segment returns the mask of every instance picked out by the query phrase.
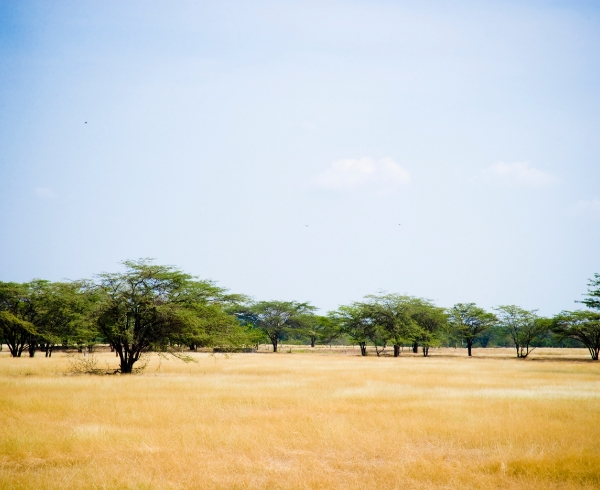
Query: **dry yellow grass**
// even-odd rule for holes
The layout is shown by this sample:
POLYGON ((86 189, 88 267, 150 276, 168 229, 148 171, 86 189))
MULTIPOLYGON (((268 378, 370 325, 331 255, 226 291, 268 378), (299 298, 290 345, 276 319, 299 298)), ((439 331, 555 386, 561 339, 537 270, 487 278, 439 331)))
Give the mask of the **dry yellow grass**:
MULTIPOLYGON (((65 356, 12 359, 0 352, 0 488, 262 488, 267 489, 334 488, 600 488, 600 364, 587 361, 583 350, 540 350, 532 360, 513 360, 513 351, 500 349, 477 351, 475 359, 464 358, 464 351, 436 350, 431 358, 404 355, 400 359, 333 355, 321 348, 320 354, 284 353, 275 354, 244 354, 226 358, 197 354, 198 364, 163 361, 154 356, 144 376, 66 376, 68 360, 65 356)), ((101 360, 115 361, 109 353, 99 354, 101 360)))

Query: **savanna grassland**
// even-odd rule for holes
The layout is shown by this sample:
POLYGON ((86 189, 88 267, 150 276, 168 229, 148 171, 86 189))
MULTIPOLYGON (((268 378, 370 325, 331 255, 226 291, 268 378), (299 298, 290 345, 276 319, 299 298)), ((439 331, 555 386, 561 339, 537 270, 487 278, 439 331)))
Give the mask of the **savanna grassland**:
MULTIPOLYGON (((143 375, 94 376, 68 374, 70 358, 57 351, 52 358, 9 358, 6 351, 0 353, 0 488, 260 488, 264 489, 337 488, 600 488, 600 364, 589 361, 588 352, 580 349, 537 349, 528 360, 517 360, 510 349, 475 349, 473 358, 466 358, 464 351, 437 349, 427 358, 404 353, 400 358, 361 357, 351 347, 332 354, 327 348, 311 352, 240 354, 229 357, 195 353, 196 364, 152 357, 143 375)), ((112 353, 98 353, 100 363, 115 363, 112 353)))

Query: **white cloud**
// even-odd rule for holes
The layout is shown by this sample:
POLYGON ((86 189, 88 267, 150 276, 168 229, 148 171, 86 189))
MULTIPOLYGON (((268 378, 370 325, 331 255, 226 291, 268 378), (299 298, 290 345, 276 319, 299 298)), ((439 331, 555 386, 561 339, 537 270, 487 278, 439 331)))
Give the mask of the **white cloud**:
POLYGON ((600 199, 596 198, 586 201, 582 200, 578 201, 572 208, 574 214, 579 215, 586 215, 591 216, 595 218, 600 219, 600 199))
POLYGON ((512 163, 498 162, 482 171, 479 180, 503 185, 516 186, 524 186, 541 187, 553 184, 558 180, 555 176, 547 172, 531 167, 528 162, 518 162, 512 163))
POLYGON ((52 198, 56 197, 56 193, 55 192, 52 188, 46 187, 37 187, 33 190, 37 196, 41 198, 52 198))
POLYGON ((410 183, 410 173, 391 158, 386 158, 376 161, 370 157, 364 157, 359 159, 344 159, 333 162, 330 167, 323 171, 313 179, 313 183, 319 188, 335 190, 347 190, 362 187, 373 187, 384 192, 392 192, 402 185, 410 183))

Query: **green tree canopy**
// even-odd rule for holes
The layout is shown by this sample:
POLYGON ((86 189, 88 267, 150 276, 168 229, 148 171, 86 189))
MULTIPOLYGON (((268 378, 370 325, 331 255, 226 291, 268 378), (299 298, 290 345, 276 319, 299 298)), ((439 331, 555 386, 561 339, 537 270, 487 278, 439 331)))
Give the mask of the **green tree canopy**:
POLYGON ((32 317, 31 311, 30 290, 29 284, 22 284, 11 282, 0 282, 0 334, 1 340, 7 344, 12 357, 21 357, 22 353, 36 343, 37 333, 35 326, 31 321, 32 317))
POLYGON ((419 298, 414 298, 411 300, 412 308, 412 318, 417 327, 415 336, 413 341, 422 346, 423 355, 428 357, 429 347, 438 347, 441 343, 440 335, 447 328, 448 322, 448 316, 446 312, 443 308, 435 306, 431 301, 419 298))
POLYGON ((308 326, 307 317, 317 309, 306 302, 302 303, 293 301, 288 302, 284 301, 261 301, 248 304, 247 306, 239 308, 236 314, 242 323, 253 326, 263 332, 272 344, 274 352, 277 352, 279 342, 284 333, 290 333, 294 331, 300 332, 308 326))
POLYGON ((374 327, 372 319, 369 315, 364 303, 355 302, 350 305, 342 305, 337 310, 330 312, 330 316, 338 327, 341 334, 346 335, 352 344, 359 345, 362 357, 367 355, 367 343, 373 336, 373 331, 374 327))
POLYGON ((309 339, 311 347, 314 348, 316 344, 328 344, 338 338, 341 334, 336 321, 330 316, 315 315, 311 313, 300 320, 304 326, 303 332, 309 339))
POLYGON ((563 311, 553 319, 553 331, 562 338, 569 338, 577 340, 584 344, 588 350, 592 359, 596 362, 599 358, 600 348, 600 313, 592 311, 578 310, 580 311, 563 311))
POLYGON ((101 273, 92 288, 99 297, 95 313, 95 319, 98 330, 120 357, 120 373, 131 373, 134 365, 144 353, 152 349, 163 350, 193 332, 202 332, 207 311, 206 305, 225 301, 226 296, 223 289, 217 287, 210 281, 201 281, 173 267, 156 265, 148 260, 124 261, 126 270, 121 273, 101 273))
POLYGON ((400 347, 407 343, 413 343, 419 334, 419 327, 412 316, 416 311, 414 298, 407 296, 395 294, 386 294, 384 295, 370 295, 366 297, 367 302, 363 306, 364 313, 371 319, 372 326, 369 330, 371 340, 377 335, 381 338, 392 343, 394 351, 394 357, 400 356, 400 347))
POLYGON ((504 305, 496 308, 498 321, 498 326, 506 332, 512 340, 519 358, 525 358, 536 348, 531 345, 548 332, 550 325, 549 320, 537 316, 535 310, 526 310, 513 305, 504 305))
POLYGON ((472 356, 472 346, 474 341, 484 332, 493 326, 496 322, 496 318, 493 314, 488 312, 472 303, 458 303, 451 308, 448 313, 448 324, 450 333, 453 337, 466 343, 469 357, 472 356))
POLYGON ((593 278, 589 280, 588 285, 588 293, 586 294, 587 298, 581 301, 581 303, 585 304, 587 308, 598 310, 600 311, 600 274, 595 273, 593 278))
POLYGON ((577 340, 584 344, 590 353, 592 360, 598 361, 600 350, 600 274, 595 273, 593 278, 588 283, 588 289, 587 298, 580 302, 584 304, 591 310, 567 311, 563 311, 554 318, 552 330, 562 338, 569 338, 577 340))

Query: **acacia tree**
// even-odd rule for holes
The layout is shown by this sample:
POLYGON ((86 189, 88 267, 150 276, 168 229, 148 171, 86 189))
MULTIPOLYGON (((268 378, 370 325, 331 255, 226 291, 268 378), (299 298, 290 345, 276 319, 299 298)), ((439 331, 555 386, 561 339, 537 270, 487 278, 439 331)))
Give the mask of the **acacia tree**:
POLYGON ((236 314, 243 323, 252 325, 263 332, 272 344, 274 352, 277 352, 279 343, 284 333, 290 333, 295 330, 300 331, 306 327, 306 319, 316 308, 310 305, 306 302, 302 303, 293 301, 288 302, 282 301, 259 301, 239 310, 236 314))
POLYGON ((577 340, 585 345, 594 361, 599 360, 600 348, 600 274, 595 273, 593 278, 588 283, 588 289, 587 298, 580 302, 584 304, 591 310, 582 310, 570 312, 565 310, 554 318, 552 330, 562 338, 569 338, 577 340))
POLYGON ((440 338, 440 334, 445 327, 447 327, 448 317, 444 309, 434 305, 431 301, 419 298, 413 298, 411 302, 413 307, 412 318, 417 326, 417 332, 414 340, 422 346, 423 356, 427 357, 429 353, 429 348, 438 346, 441 342, 440 338))
POLYGON ((388 294, 386 295, 372 295, 365 297, 370 301, 364 305, 365 314, 372 319, 373 327, 369 330, 372 339, 377 334, 392 343, 394 357, 400 356, 400 347, 406 343, 412 343, 416 339, 418 327, 414 320, 413 315, 415 308, 414 302, 412 297, 395 294, 388 294))
POLYGON ((230 348, 244 347, 254 341, 246 336, 233 312, 240 302, 247 300, 245 296, 236 294, 226 294, 226 290, 217 286, 210 281, 194 281, 189 284, 188 295, 192 300, 188 305, 194 312, 193 321, 186 324, 183 332, 175 338, 175 344, 180 345, 188 345, 190 350, 195 351, 199 347, 207 347, 230 348))
POLYGON ((472 357, 472 346, 475 340, 484 332, 493 326, 496 321, 496 317, 491 313, 487 312, 483 309, 478 307, 473 303, 458 303, 451 308, 448 313, 448 324, 451 334, 457 339, 465 342, 467 346, 468 356, 472 357))
POLYGON ((317 343, 322 344, 327 344, 339 337, 341 333, 336 323, 332 317, 311 314, 302 319, 303 324, 305 325, 304 332, 308 337, 310 341, 311 348, 314 348, 317 343))
POLYGON ((563 311, 553 319, 553 330, 561 338, 569 338, 577 340, 584 344, 590 353, 591 359, 598 362, 600 351, 600 313, 592 311, 578 310, 580 311, 563 311))
POLYGON ((359 345, 362 356, 367 356, 367 343, 372 335, 373 324, 372 320, 369 316, 363 303, 352 303, 354 304, 340 306, 337 310, 330 312, 330 316, 337 325, 341 334, 347 335, 351 342, 356 345, 359 345))
POLYGON ((496 308, 498 320, 498 326, 504 330, 510 337, 514 344, 518 358, 526 358, 536 347, 531 348, 532 343, 548 332, 549 326, 549 321, 536 315, 535 310, 525 310, 513 305, 504 305, 496 308))
POLYGON ((12 357, 21 357, 22 353, 27 350, 31 350, 31 346, 37 337, 35 326, 30 322, 29 285, 25 284, 0 282, 0 340, 6 343, 12 357))
POLYGON ((95 299, 95 295, 86 294, 83 282, 61 282, 37 281, 34 288, 33 305, 36 312, 35 317, 32 321, 35 325, 38 336, 37 341, 37 347, 44 350, 46 357, 51 357, 53 349, 58 344, 67 345, 90 346, 94 341, 94 337, 97 335, 91 321, 91 313, 95 299))
POLYGON ((123 273, 101 273, 92 288, 92 292, 99 295, 95 316, 97 329, 116 352, 120 361, 120 372, 124 374, 131 373, 134 365, 142 355, 152 349, 165 350, 183 333, 201 324, 201 316, 198 304, 208 303, 214 295, 218 295, 220 290, 211 281, 200 281, 174 267, 155 265, 148 258, 136 261, 127 261, 123 263, 127 269, 123 273))

